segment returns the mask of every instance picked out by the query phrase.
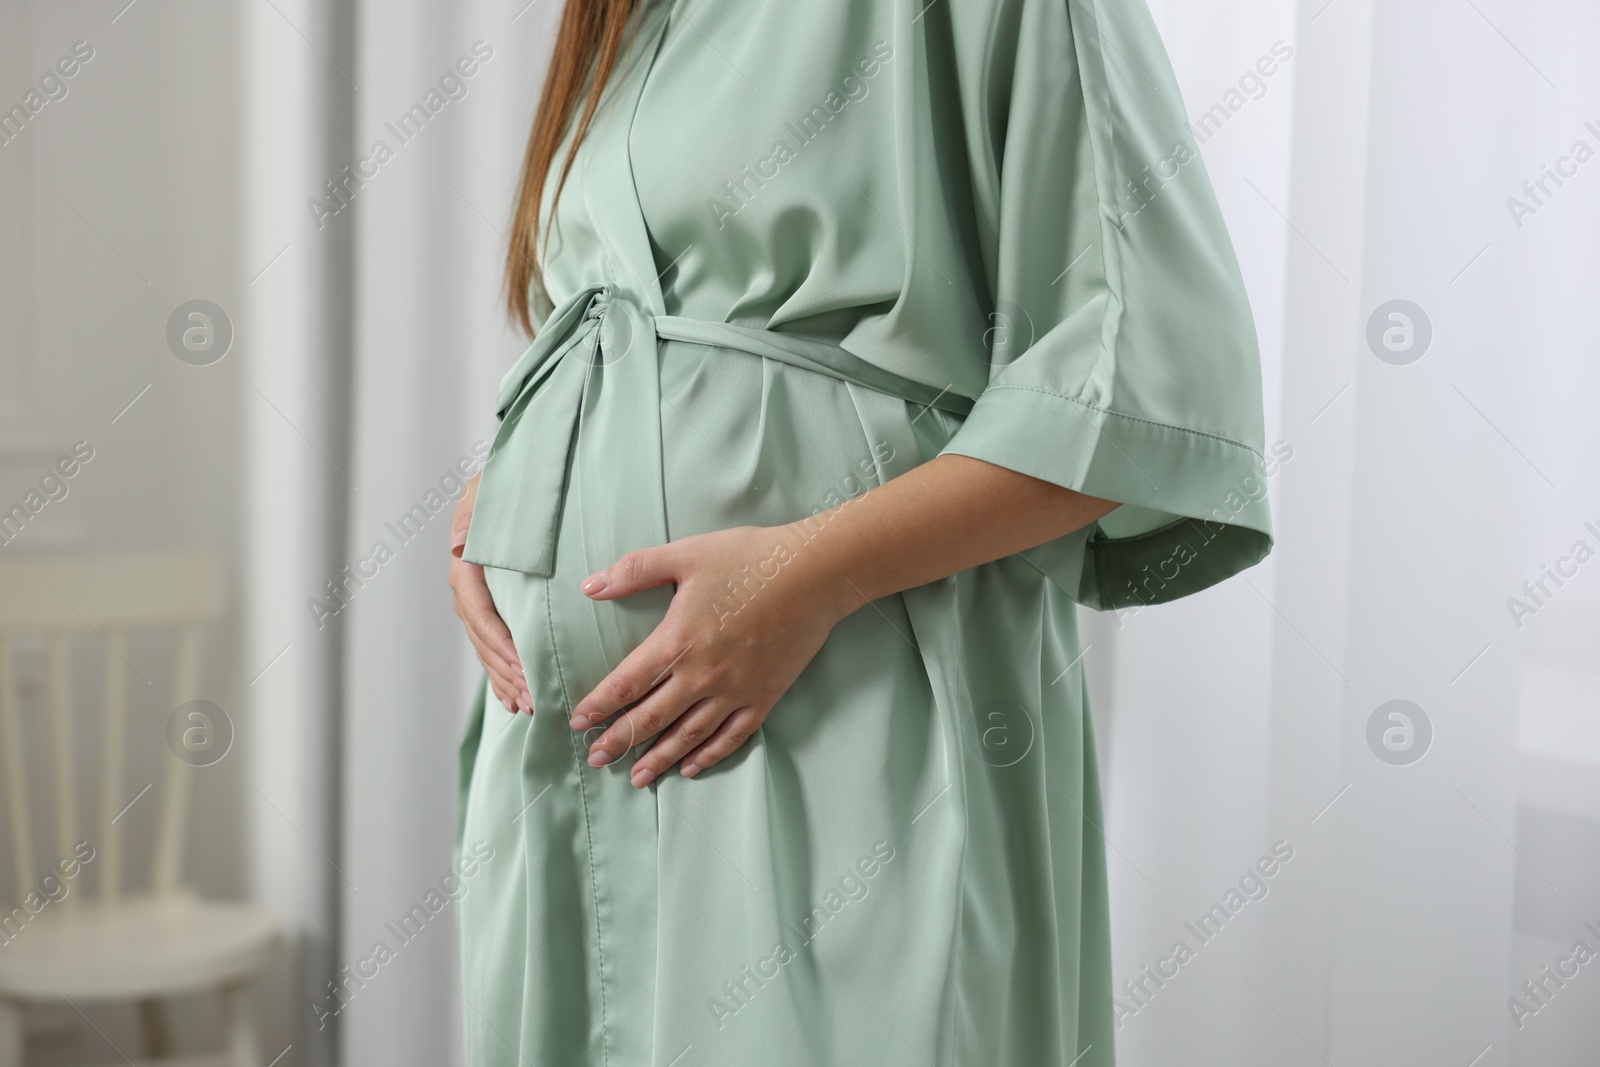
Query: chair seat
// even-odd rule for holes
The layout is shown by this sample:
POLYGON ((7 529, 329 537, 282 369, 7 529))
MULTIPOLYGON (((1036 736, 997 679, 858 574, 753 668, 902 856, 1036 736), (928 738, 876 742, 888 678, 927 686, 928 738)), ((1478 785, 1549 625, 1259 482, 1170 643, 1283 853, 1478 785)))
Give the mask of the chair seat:
POLYGON ((30 919, 9 943, 0 946, 0 997, 31 1000, 71 999, 104 1000, 169 995, 216 985, 251 975, 264 963, 278 932, 273 915, 251 904, 204 901, 188 892, 156 897, 137 897, 111 904, 83 901, 73 910, 62 903, 52 904, 30 919))

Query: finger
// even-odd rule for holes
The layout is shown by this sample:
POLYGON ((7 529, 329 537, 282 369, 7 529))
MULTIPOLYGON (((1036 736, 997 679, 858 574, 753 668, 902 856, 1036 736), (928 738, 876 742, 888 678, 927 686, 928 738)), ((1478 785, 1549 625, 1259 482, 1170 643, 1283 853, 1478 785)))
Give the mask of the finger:
POLYGON ((470 625, 487 651, 503 663, 508 673, 519 676, 524 674, 520 658, 508 628, 490 605, 486 610, 480 609, 472 612, 470 625))
POLYGON ((588 577, 579 587, 582 592, 593 599, 608 600, 627 596, 640 591, 661 586, 674 581, 677 575, 677 553, 669 545, 628 552, 611 566, 588 577))
POLYGON ((640 743, 653 737, 679 718, 695 703, 699 696, 681 679, 671 678, 655 689, 643 700, 612 723, 590 747, 588 761, 591 767, 600 767, 609 764, 640 743))
POLYGON ((532 708, 531 693, 525 676, 518 661, 509 661, 494 648, 485 642, 478 627, 469 619, 467 627, 468 636, 482 665, 508 692, 514 704, 531 712, 532 708))
POLYGON ((688 755, 681 764, 680 773, 685 777, 692 777, 726 758, 758 731, 765 717, 764 713, 751 706, 747 706, 730 714, 707 741, 688 755))
POLYGON ((477 657, 487 673, 496 696, 509 712, 522 708, 531 714, 533 710, 532 698, 510 632, 495 610, 482 566, 453 563, 448 576, 458 615, 462 620, 477 657))
POLYGON ((478 576, 465 576, 456 586, 458 604, 463 610, 469 628, 475 631, 481 643, 504 663, 508 673, 521 674, 520 658, 510 631, 499 615, 480 569, 478 576))
POLYGON ((697 703, 662 732, 655 744, 636 761, 630 772, 630 780, 635 787, 643 788, 662 774, 685 755, 707 741, 737 706, 729 702, 707 698, 697 703))
POLYGON ((525 683, 509 674, 501 663, 494 658, 487 655, 469 628, 468 633, 480 664, 483 668, 498 699, 507 706, 507 711, 514 711, 526 704, 531 705, 531 698, 524 700, 525 683))
POLYGON ((506 680, 508 686, 518 698, 517 703, 532 712, 532 699, 520 658, 509 630, 495 608, 480 566, 453 573, 451 583, 456 598, 457 608, 481 661, 487 669, 492 665, 506 680))
POLYGON ((490 686, 498 700, 511 712, 521 709, 524 703, 520 688, 517 684, 487 662, 480 655, 479 659, 488 677, 490 686))
POLYGON ((654 640, 654 634, 625 658, 620 664, 574 707, 569 726, 582 730, 611 717, 629 705, 639 701, 667 679, 673 668, 693 646, 686 647, 669 658, 662 651, 666 644, 665 640, 654 640))
POLYGON ((507 685, 518 699, 519 704, 525 703, 531 711, 531 693, 520 659, 513 647, 508 654, 500 644, 496 643, 491 625, 496 620, 474 613, 468 617, 468 635, 483 664, 504 678, 507 685))

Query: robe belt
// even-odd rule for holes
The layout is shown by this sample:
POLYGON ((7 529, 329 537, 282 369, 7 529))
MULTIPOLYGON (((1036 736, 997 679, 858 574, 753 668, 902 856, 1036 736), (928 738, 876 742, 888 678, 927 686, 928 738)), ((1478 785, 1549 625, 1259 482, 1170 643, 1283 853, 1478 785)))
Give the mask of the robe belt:
POLYGON ((551 577, 562 509, 579 436, 605 426, 655 437, 623 469, 609 472, 629 501, 630 522, 639 526, 622 537, 619 546, 644 547, 665 542, 665 500, 659 434, 658 344, 661 339, 708 345, 776 360, 912 403, 965 417, 973 405, 973 398, 911 380, 861 359, 837 345, 772 331, 677 316, 654 316, 606 284, 580 290, 551 311, 537 337, 501 381, 497 400, 498 430, 482 474, 463 558, 471 562, 551 577), (600 414, 602 404, 614 409, 600 414))

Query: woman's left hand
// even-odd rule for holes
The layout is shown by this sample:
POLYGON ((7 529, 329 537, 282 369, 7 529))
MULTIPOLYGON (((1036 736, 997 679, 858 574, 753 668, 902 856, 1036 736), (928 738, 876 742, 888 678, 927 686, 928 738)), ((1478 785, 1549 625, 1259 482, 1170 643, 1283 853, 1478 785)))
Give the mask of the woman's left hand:
POLYGON ((755 733, 778 700, 818 652, 836 622, 862 601, 849 596, 848 582, 818 575, 822 560, 809 550, 796 527, 737 527, 633 552, 584 581, 582 591, 595 600, 613 600, 673 582, 677 585, 667 613, 651 635, 574 708, 571 728, 583 731, 626 709, 590 747, 589 764, 603 767, 652 736, 656 742, 633 764, 631 784, 643 788, 681 760, 681 773, 688 778, 726 758, 755 733))

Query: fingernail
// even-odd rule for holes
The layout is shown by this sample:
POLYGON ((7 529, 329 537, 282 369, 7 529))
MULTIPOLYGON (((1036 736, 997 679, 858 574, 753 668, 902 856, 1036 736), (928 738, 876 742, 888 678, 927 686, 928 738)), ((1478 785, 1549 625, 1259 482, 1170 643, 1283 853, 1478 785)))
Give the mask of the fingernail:
POLYGON ((576 715, 569 720, 569 726, 573 729, 586 729, 589 724, 588 716, 576 715))
POLYGON ((609 753, 602 749, 596 749, 592 750, 588 758, 588 763, 591 767, 598 768, 603 767, 612 762, 613 758, 609 753))
POLYGON ((631 778, 631 784, 637 788, 643 788, 656 778, 655 772, 647 768, 640 768, 635 770, 631 778))
POLYGON ((607 583, 606 573, 602 571, 592 575, 582 583, 580 589, 585 595, 593 595, 606 589, 607 583))
POLYGON ((691 777, 698 773, 700 769, 698 765, 692 762, 688 762, 683 764, 680 769, 680 773, 685 777, 691 777))

